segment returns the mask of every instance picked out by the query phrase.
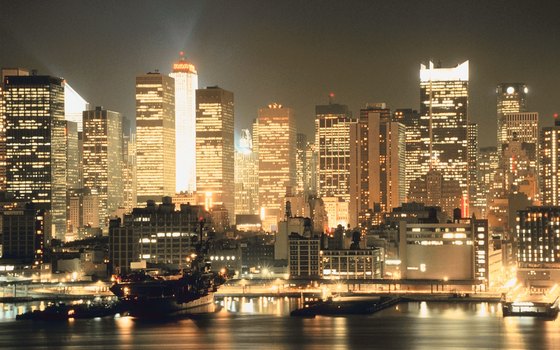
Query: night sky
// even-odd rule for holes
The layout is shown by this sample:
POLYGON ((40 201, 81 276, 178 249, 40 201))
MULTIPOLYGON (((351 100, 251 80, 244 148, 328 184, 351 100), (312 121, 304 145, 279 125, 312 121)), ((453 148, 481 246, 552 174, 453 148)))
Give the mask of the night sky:
POLYGON ((277 1, 30 1, 0 0, 0 66, 36 68, 41 73, 64 77, 91 105, 102 105, 134 119, 135 109, 134 88, 135 76, 156 69, 167 75, 179 51, 185 50, 188 60, 196 65, 199 75, 199 87, 218 85, 235 93, 236 138, 241 128, 249 128, 259 108, 275 102, 294 108, 300 131, 312 136, 315 104, 326 104, 328 92, 335 92, 337 102, 349 105, 355 116, 366 102, 387 102, 390 108, 419 108, 419 64, 430 59, 441 60, 444 67, 470 60, 470 94, 469 119, 480 124, 481 146, 494 145, 496 136, 496 110, 495 87, 498 82, 524 82, 529 86, 528 109, 540 113, 541 125, 551 125, 551 114, 560 110, 560 4, 554 1, 277 1))

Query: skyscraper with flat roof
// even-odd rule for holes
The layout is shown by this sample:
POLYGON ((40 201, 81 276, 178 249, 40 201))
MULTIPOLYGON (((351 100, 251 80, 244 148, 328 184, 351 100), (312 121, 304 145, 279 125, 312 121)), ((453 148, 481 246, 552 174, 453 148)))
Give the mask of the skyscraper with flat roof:
POLYGON ((64 241, 66 232, 66 195, 67 183, 65 123, 64 116, 64 83, 62 79, 54 77, 33 75, 29 76, 8 76, 4 77, 4 88, 6 127, 6 177, 7 191, 13 193, 17 200, 32 201, 37 209, 44 209, 48 211, 47 227, 53 237, 64 241))
POLYGON ((430 61, 428 65, 421 64, 420 71, 420 129, 423 148, 421 175, 425 175, 431 169, 437 170, 442 173, 444 180, 458 180, 465 201, 468 196, 468 138, 467 134, 468 122, 468 98, 469 62, 466 61, 453 68, 442 68, 440 64, 436 65, 430 61))
POLYGON ((84 187, 93 192, 97 192, 99 200, 99 227, 106 228, 110 217, 123 203, 123 163, 122 148, 123 144, 122 117, 120 113, 101 108, 96 106, 95 110, 83 111, 83 165, 84 187))
POLYGON ((176 163, 175 158, 176 153, 175 142, 175 84, 173 78, 154 72, 136 77, 136 122, 137 174, 137 202, 144 204, 148 199, 160 201, 163 196, 172 196, 175 192, 176 163))
POLYGON ((523 83, 499 83, 496 89, 497 105, 497 131, 498 149, 501 149, 502 144, 507 143, 508 137, 507 133, 504 127, 504 122, 503 117, 509 113, 517 113, 526 111, 526 98, 528 91, 527 86, 523 83))
POLYGON ((207 211, 221 205, 227 210, 229 218, 234 218, 235 189, 234 180, 234 97, 233 93, 216 86, 196 90, 196 172, 197 194, 200 203, 204 203, 207 211))
POLYGON ((276 230, 278 221, 284 211, 283 204, 285 195, 292 195, 296 184, 296 142, 297 134, 294 113, 292 109, 273 102, 269 107, 258 109, 257 130, 259 166, 259 203, 263 227, 265 231, 276 230))
POLYGON ((175 79, 175 122, 176 144, 176 192, 192 192, 196 190, 196 91, 198 88, 198 77, 196 69, 194 65, 186 60, 183 52, 180 52, 180 59, 173 64, 173 72, 168 75, 175 79))
POLYGON ((556 206, 560 206, 560 121, 558 114, 554 114, 554 126, 550 127, 544 127, 541 132, 540 145, 540 157, 541 161, 540 168, 540 178, 542 198, 543 205, 556 206))

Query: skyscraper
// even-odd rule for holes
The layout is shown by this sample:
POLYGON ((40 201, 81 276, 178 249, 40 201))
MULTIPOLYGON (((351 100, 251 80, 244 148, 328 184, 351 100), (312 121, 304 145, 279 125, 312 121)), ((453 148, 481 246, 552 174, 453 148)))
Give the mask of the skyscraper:
POLYGON ((526 111, 526 96, 528 92, 527 86, 523 83, 502 83, 497 86, 496 92, 497 98, 497 131, 498 149, 501 149, 502 144, 507 143, 507 134, 503 127, 504 125, 503 117, 508 113, 517 113, 526 111))
POLYGON ((207 210, 211 210, 213 206, 223 205, 227 211, 230 218, 234 217, 235 188, 234 183, 234 96, 232 92, 214 86, 196 90, 196 173, 197 195, 202 197, 199 201, 203 201, 207 210))
POLYGON ((423 151, 421 175, 425 174, 431 169, 440 170, 445 180, 455 179, 459 182, 464 199, 468 196, 468 143, 467 139, 469 62, 466 61, 454 68, 442 68, 430 61, 428 67, 421 63, 420 74, 420 128, 423 151))
POLYGON ((308 191, 307 192, 306 183, 307 159, 306 154, 307 140, 307 136, 301 133, 297 133, 296 150, 296 185, 295 194, 302 194, 306 195, 308 191))
MULTIPOLYGON (((479 152, 478 147, 478 124, 474 123, 470 123, 467 125, 468 155, 468 171, 469 205, 471 209, 471 212, 477 209, 478 218, 483 210, 479 207, 478 198, 478 156, 479 152)), ((470 213, 464 213, 465 217, 470 216, 470 213)))
POLYGON ((241 136, 239 142, 239 146, 235 153, 235 214, 258 214, 259 210, 258 205, 258 159, 257 154, 254 150, 251 132, 247 129, 242 129, 241 136))
POLYGON ((149 199, 160 201, 163 196, 172 196, 175 192, 176 165, 175 160, 175 113, 174 96, 175 88, 174 79, 155 72, 136 77, 136 107, 137 185, 137 199, 139 203, 144 203, 149 199))
POLYGON ((350 198, 349 183, 350 142, 349 138, 350 130, 350 125, 354 122, 346 105, 332 103, 333 94, 331 94, 328 105, 316 105, 315 134, 315 143, 318 161, 317 176, 317 189, 319 197, 336 197, 348 202, 350 198))
POLYGON ((296 139, 297 135, 294 112, 291 108, 284 107, 279 104, 274 103, 265 108, 261 108, 258 112, 257 129, 259 168, 259 203, 263 228, 267 231, 276 230, 278 219, 282 217, 283 211, 283 200, 286 195, 292 195, 296 184, 296 139))
POLYGON ((78 93, 65 81, 64 87, 65 105, 65 120, 77 123, 77 131, 82 133, 83 129, 83 124, 82 115, 84 111, 89 110, 89 103, 78 93))
POLYGON ((80 168, 82 157, 79 141, 78 124, 73 121, 66 120, 65 123, 66 156, 67 162, 67 189, 74 189, 81 188, 80 168))
POLYGON ((538 123, 539 116, 537 112, 520 112, 516 113, 505 113, 501 119, 502 123, 501 128, 502 139, 500 145, 501 146, 508 143, 514 139, 514 138, 521 142, 525 142, 537 145, 538 143, 538 138, 539 134, 538 123))
POLYGON ((405 125, 405 134, 406 152, 405 157, 406 161, 405 172, 405 186, 404 191, 408 197, 410 183, 418 178, 422 168, 422 162, 423 148, 419 123, 420 123, 420 116, 418 111, 410 109, 396 109, 393 116, 394 120, 399 122, 405 125))
POLYGON ((192 192, 196 190, 196 91, 198 88, 198 76, 195 66, 186 60, 183 52, 180 52, 180 59, 173 64, 173 72, 168 75, 175 79, 175 121, 176 143, 176 192, 192 192))
POLYGON ((486 147, 480 149, 479 153, 478 170, 478 191, 477 200, 479 204, 478 206, 482 209, 481 218, 487 218, 487 210, 489 203, 489 198, 490 192, 494 183, 494 177, 499 166, 499 155, 496 147, 486 147))
POLYGON ((392 208, 399 207, 406 197, 405 188, 405 125, 392 120, 390 111, 383 102, 377 104, 368 104, 365 109, 361 109, 358 121, 350 126, 350 225, 354 228, 358 223, 365 227, 368 216, 378 205, 380 212, 390 212, 392 208))
POLYGON ((106 228, 110 217, 123 203, 122 148, 123 142, 122 117, 120 113, 101 108, 96 106, 95 110, 83 111, 83 165, 84 187, 93 192, 97 192, 99 199, 99 227, 106 228))
POLYGON ((5 91, 6 141, 6 165, 7 191, 13 193, 16 199, 34 202, 37 209, 49 210, 48 217, 51 221, 47 223, 47 227, 53 237, 64 240, 66 231, 66 146, 64 112, 64 84, 62 79, 48 76, 30 75, 32 76, 6 76, 4 81, 5 91))
POLYGON ((560 120, 557 113, 555 116, 554 126, 550 127, 544 127, 541 132, 540 151, 540 156, 541 162, 540 167, 542 202, 543 205, 552 206, 560 206, 560 120))

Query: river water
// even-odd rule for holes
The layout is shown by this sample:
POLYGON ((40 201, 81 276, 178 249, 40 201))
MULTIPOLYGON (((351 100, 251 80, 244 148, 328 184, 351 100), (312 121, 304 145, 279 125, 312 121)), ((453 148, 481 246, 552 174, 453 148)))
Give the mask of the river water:
POLYGON ((560 319, 553 320, 525 317, 502 317, 499 303, 469 303, 413 302, 403 303, 372 315, 356 315, 340 317, 293 318, 288 313, 299 305, 298 299, 278 298, 226 299, 218 303, 216 312, 192 317, 175 318, 164 321, 149 321, 136 320, 129 317, 118 317, 60 322, 16 321, 15 314, 39 307, 40 303, 20 304, 0 304, 0 348, 13 349, 285 349, 516 349, 560 349, 560 319))

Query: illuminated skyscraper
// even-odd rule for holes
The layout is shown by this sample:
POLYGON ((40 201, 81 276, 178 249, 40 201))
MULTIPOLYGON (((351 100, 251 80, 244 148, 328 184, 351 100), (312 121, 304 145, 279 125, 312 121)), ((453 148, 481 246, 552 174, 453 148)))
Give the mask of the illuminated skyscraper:
POLYGON ((137 185, 137 199, 140 204, 145 204, 148 199, 160 201, 163 196, 172 196, 175 192, 176 165, 175 160, 175 113, 174 96, 175 88, 174 79, 156 72, 136 77, 136 107, 137 185))
POLYGON ((497 132, 498 148, 501 149, 502 144, 506 143, 508 139, 507 134, 504 128, 504 122, 503 117, 508 113, 517 113, 526 111, 526 96, 528 92, 527 86, 523 83, 502 83, 497 86, 496 92, 497 96, 497 132))
POLYGON ((393 208, 398 207, 403 203, 406 197, 405 188, 405 153, 406 149, 405 138, 405 125, 392 120, 390 111, 383 102, 378 104, 368 104, 365 109, 361 109, 358 121, 350 126, 350 205, 349 209, 350 217, 350 225, 354 227, 359 224, 365 228, 368 215, 377 206, 381 212, 390 212, 393 208))
POLYGON ((4 78, 7 76, 28 76, 30 72, 26 69, 20 68, 4 68, 1 70, 0 93, 0 191, 6 191, 6 134, 5 136, 6 129, 5 110, 3 92, 5 90, 4 86, 4 78))
POLYGON ((296 184, 296 141, 297 135, 294 112, 290 108, 274 103, 265 108, 261 108, 258 112, 257 131, 259 166, 259 203, 264 231, 276 230, 278 219, 282 217, 284 211, 283 204, 285 195, 292 195, 296 184))
POLYGON ((137 201, 136 186, 136 135, 137 134, 125 131, 123 138, 123 205, 125 213, 131 212, 134 207, 136 207, 137 201))
POLYGON ((500 144, 502 146, 513 140, 514 138, 521 142, 525 142, 537 145, 539 133, 538 122, 539 116, 537 112, 520 112, 518 113, 507 113, 502 116, 502 129, 501 129, 503 138, 500 144))
POLYGON ((454 68, 447 68, 435 67, 431 60, 428 67, 421 63, 420 74, 420 99, 421 103, 420 116, 420 129, 423 148, 422 166, 420 175, 424 175, 431 169, 439 170, 443 175, 444 180, 454 179, 459 182, 464 199, 468 197, 468 138, 467 134, 468 116, 468 96, 469 62, 466 61, 454 68))
POLYGON ((259 214, 258 201, 258 168, 257 170, 258 158, 256 152, 254 152, 253 144, 251 135, 248 129, 243 129, 241 133, 241 137, 239 141, 239 146, 236 150, 235 155, 235 214, 259 214))
POLYGON ((80 170, 81 156, 81 150, 79 144, 78 124, 72 121, 66 120, 65 123, 66 156, 67 162, 67 189, 74 189, 81 188, 80 170))
POLYGON ((553 127, 544 127, 541 132, 540 155, 541 164, 540 165, 542 204, 552 206, 560 206, 560 120, 557 114, 555 114, 555 123, 553 127))
POLYGON ((478 207, 482 210, 481 215, 482 219, 487 217, 487 210, 489 203, 489 198, 490 192, 494 183, 494 177, 499 166, 499 155, 496 147, 486 147, 480 149, 478 165, 478 189, 477 202, 479 203, 478 207))
POLYGON ((50 222, 47 227, 53 237, 64 240, 66 231, 66 146, 64 112, 64 84, 62 79, 53 77, 32 75, 33 76, 6 76, 4 81, 5 91, 6 141, 6 157, 7 191, 13 193, 16 199, 35 202, 35 208, 48 210, 50 222))
POLYGON ((396 109, 393 116, 395 122, 396 121, 405 125, 405 133, 406 153, 405 157, 406 161, 405 174, 405 193, 408 195, 411 182, 418 178, 421 173, 422 165, 423 144, 422 144, 420 128, 419 126, 420 118, 418 111, 410 109, 396 109))
MULTIPOLYGON (((316 105, 315 133, 315 145, 318 159, 317 178, 317 189, 319 197, 336 197, 348 202, 350 198, 349 183, 350 142, 349 138, 350 126, 354 121, 346 105, 335 104, 331 102, 327 105, 316 105)), ((330 97, 331 101, 333 97, 331 93, 330 97)))
MULTIPOLYGON (((469 123, 467 127, 468 151, 468 173, 469 203, 472 213, 475 208, 479 208, 478 197, 478 156, 479 152, 478 147, 478 124, 474 123, 469 123)), ((477 209, 478 218, 480 217, 481 209, 477 209)), ((471 213, 464 213, 465 217, 470 216, 471 213)))
POLYGON ((194 65, 185 60, 184 52, 180 52, 180 60, 173 64, 173 72, 168 74, 175 79, 175 115, 176 149, 176 192, 194 192, 196 189, 196 91, 198 88, 198 76, 194 65))
POLYGON ((214 206, 223 205, 227 211, 230 218, 234 218, 235 187, 234 182, 234 96, 232 92, 214 86, 196 90, 196 173, 197 193, 200 203, 204 203, 208 211, 214 206))
POLYGON ((306 182, 307 160, 306 147, 307 149, 307 136, 301 133, 297 133, 296 152, 296 185, 295 194, 307 194, 306 182))
POLYGON ((99 227, 106 228, 110 216, 123 204, 122 147, 123 142, 122 117, 120 113, 96 107, 95 110, 83 111, 83 165, 84 187, 93 192, 97 192, 99 200, 99 227))

